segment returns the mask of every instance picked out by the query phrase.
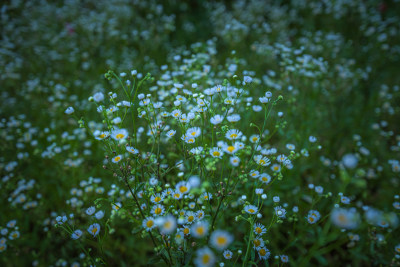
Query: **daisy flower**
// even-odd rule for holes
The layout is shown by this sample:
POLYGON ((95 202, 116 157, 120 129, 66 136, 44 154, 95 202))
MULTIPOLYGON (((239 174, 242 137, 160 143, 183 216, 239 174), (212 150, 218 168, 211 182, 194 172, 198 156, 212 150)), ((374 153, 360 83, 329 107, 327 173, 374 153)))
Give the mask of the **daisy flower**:
POLYGON ((185 135, 184 139, 186 143, 191 144, 195 143, 195 138, 194 137, 185 135))
POLYGON ((313 224, 317 222, 318 221, 316 217, 310 214, 308 214, 307 219, 308 223, 313 224))
POLYGON ((232 251, 228 250, 225 250, 223 253, 223 257, 226 259, 231 259, 233 255, 232 251))
POLYGON ((253 105, 252 107, 253 111, 258 112, 260 112, 262 110, 262 106, 258 105, 253 105))
POLYGON ((266 233, 266 231, 267 231, 265 226, 259 223, 256 223, 254 226, 253 230, 256 235, 262 235, 266 233))
POLYGON ((236 145, 227 145, 223 147, 224 152, 225 152, 232 155, 236 152, 238 151, 238 149, 236 145))
POLYGON ((176 200, 178 200, 182 198, 183 196, 183 194, 178 190, 176 190, 172 195, 172 197, 176 200))
POLYGON ((258 155, 254 157, 255 162, 259 165, 262 166, 268 166, 271 162, 268 158, 261 155, 258 155))
POLYGON ((122 160, 123 156, 122 158, 122 155, 118 155, 114 157, 113 156, 112 161, 113 163, 117 163, 122 160))
POLYGON ((220 115, 217 115, 213 116, 210 120, 210 122, 214 125, 215 125, 219 124, 223 121, 224 117, 220 115))
POLYGON ((151 210, 151 213, 155 216, 160 216, 164 214, 165 209, 163 205, 159 204, 156 205, 155 204, 151 210))
POLYGON ((189 152, 192 154, 196 155, 200 155, 203 150, 203 147, 199 146, 199 147, 192 148, 189 152))
POLYGON ((127 146, 126 149, 129 153, 134 154, 134 155, 139 153, 139 150, 131 146, 127 146))
POLYGON ((257 250, 263 247, 264 247, 265 244, 264 240, 260 237, 255 237, 253 240, 253 244, 255 249, 257 250))
POLYGON ((189 224, 193 223, 196 219, 196 214, 192 211, 188 211, 187 213, 186 211, 185 218, 185 222, 189 224))
POLYGON ((209 150, 211 151, 209 152, 211 156, 215 158, 219 158, 221 159, 224 153, 223 152, 220 148, 216 147, 213 148, 209 150))
POLYGON ((93 223, 95 224, 90 225, 87 231, 92 235, 93 235, 93 237, 97 236, 100 230, 100 225, 97 223, 93 223))
POLYGON ((190 186, 186 181, 182 181, 177 184, 176 185, 176 190, 183 194, 185 194, 189 193, 190 187, 190 186))
POLYGON ((20 235, 19 231, 14 231, 10 233, 9 238, 11 240, 12 240, 16 239, 20 237, 20 235))
POLYGON ((190 226, 185 225, 187 226, 183 226, 182 231, 186 237, 188 235, 192 232, 191 231, 189 227, 190 226))
POLYGON ((242 134, 242 132, 236 129, 232 129, 228 131, 227 132, 225 135, 226 138, 230 140, 235 140, 241 138, 242 134))
POLYGON ((286 214, 286 210, 280 206, 278 206, 274 208, 276 216, 280 218, 285 218, 286 214))
POLYGON ((250 176, 250 177, 254 178, 258 178, 259 176, 259 171, 255 170, 251 170, 249 174, 250 176))
POLYGON ((221 85, 217 85, 212 89, 216 90, 214 91, 218 93, 222 92, 223 88, 223 86, 221 85))
POLYGON ((196 212, 196 216, 197 220, 199 220, 203 219, 205 214, 203 210, 199 210, 196 212))
POLYGON ((241 118, 239 114, 233 114, 229 116, 227 116, 227 120, 230 122, 234 123, 235 122, 240 121, 241 118))
POLYGON ((176 131, 174 130, 169 130, 166 134, 166 135, 168 138, 173 137, 176 133, 176 131))
POLYGON ((209 227, 208 222, 204 221, 199 221, 191 226, 190 233, 196 238, 201 238, 205 237, 208 233, 209 227))
POLYGON ((288 263, 289 261, 289 257, 286 255, 280 255, 280 258, 283 263, 288 263))
POLYGON ((159 193, 156 194, 151 196, 150 200, 152 203, 157 204, 163 201, 163 196, 159 193))
POLYGON ((278 164, 274 164, 271 166, 271 170, 275 172, 279 172, 281 170, 281 166, 278 164))
POLYGON ((234 156, 230 158, 230 162, 232 166, 236 167, 239 166, 240 160, 240 158, 236 156, 234 156))
POLYGON ((171 116, 169 115, 171 114, 166 111, 164 111, 160 113, 161 117, 165 117, 163 118, 168 117, 171 116))
POLYGON ((65 114, 69 115, 73 113, 74 113, 74 108, 73 107, 69 107, 65 110, 65 114))
POLYGON ((118 203, 114 203, 112 206, 112 209, 116 211, 117 211, 122 208, 122 204, 120 202, 116 202, 118 203))
POLYGON ((216 230, 211 234, 210 238, 210 242, 212 246, 218 250, 223 250, 227 248, 233 241, 233 236, 229 233, 226 231, 220 230, 216 230))
POLYGON ((7 246, 5 242, 4 244, 0 244, 0 252, 2 252, 6 250, 7 248, 7 246))
POLYGON ((207 247, 203 247, 203 248, 197 250, 196 253, 196 257, 194 260, 195 265, 198 267, 209 267, 214 266, 215 262, 216 262, 216 258, 212 250, 207 247))
POLYGON ((182 231, 178 231, 175 235, 175 241, 177 244, 181 244, 183 242, 184 238, 184 233, 182 231))
POLYGON ((293 150, 295 150, 295 145, 291 144, 288 144, 287 143, 286 148, 292 151, 293 150))
POLYGON ((127 136, 128 138, 128 131, 124 129, 116 129, 111 132, 111 136, 114 140, 119 141, 125 139, 127 136))
POLYGON ((359 220, 359 214, 353 209, 349 209, 337 208, 332 211, 331 216, 332 223, 341 228, 348 229, 352 229, 357 228, 359 220))
POLYGON ((259 175, 259 180, 264 184, 269 184, 271 180, 271 176, 270 175, 266 173, 263 173, 259 175))
POLYGON ((264 259, 265 260, 269 258, 271 253, 270 252, 267 248, 263 247, 259 249, 258 250, 258 254, 260 259, 264 259))
POLYGON ((175 217, 171 215, 169 215, 167 216, 162 218, 157 224, 159 226, 161 234, 170 234, 175 231, 177 225, 175 217))
POLYGON ((251 135, 249 139, 251 143, 258 143, 260 139, 260 136, 258 135, 251 135))
POLYGON ((92 206, 88 208, 87 208, 86 213, 88 216, 89 214, 89 216, 94 214, 96 210, 97 209, 93 206, 92 206))
POLYGON ((250 214, 256 214, 258 212, 258 208, 256 206, 252 205, 247 205, 244 207, 244 211, 250 214))
POLYGON ((180 110, 176 109, 175 111, 174 109, 171 113, 172 117, 177 118, 175 119, 179 119, 182 113, 180 110))
POLYGON ((208 201, 212 199, 212 194, 207 192, 205 192, 201 194, 200 198, 203 200, 204 200, 208 201))
POLYGON ((279 163, 285 162, 284 161, 288 158, 283 154, 279 155, 278 155, 276 159, 279 163))
POLYGON ((172 188, 167 188, 169 189, 164 189, 166 190, 162 191, 162 194, 163 198, 168 197, 166 196, 172 195, 173 191, 174 192, 172 188))
POLYGON ((346 197, 347 196, 342 196, 341 198, 341 202, 344 204, 350 204, 350 198, 346 197))
POLYGON ((76 230, 71 234, 71 238, 75 240, 79 239, 82 235, 84 233, 80 230, 76 230))
POLYGON ((94 137, 98 140, 102 140, 110 136, 110 133, 108 131, 104 131, 102 132, 101 132, 97 135, 94 137))

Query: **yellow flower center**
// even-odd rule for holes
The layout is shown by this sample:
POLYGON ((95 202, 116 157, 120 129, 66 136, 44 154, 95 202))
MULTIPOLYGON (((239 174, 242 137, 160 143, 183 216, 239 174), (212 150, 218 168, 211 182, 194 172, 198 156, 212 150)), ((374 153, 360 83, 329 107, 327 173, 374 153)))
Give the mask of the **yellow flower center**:
POLYGON ((205 231, 204 227, 198 227, 196 230, 197 234, 199 235, 203 235, 205 231))
POLYGON ((222 236, 217 237, 217 241, 216 239, 218 245, 222 245, 221 246, 225 245, 227 241, 226 237, 222 236))
POLYGON ((95 226, 92 230, 92 233, 95 234, 96 234, 98 230, 95 226))
POLYGON ((188 190, 186 186, 181 186, 179 189, 181 193, 183 193, 187 191, 188 190))
POLYGON ((183 232, 185 235, 189 234, 190 231, 189 228, 184 228, 183 232))
POLYGON ((149 220, 146 222, 146 226, 149 228, 151 228, 154 224, 155 223, 151 220, 149 220))
POLYGON ((214 151, 213 154, 213 156, 217 156, 216 157, 220 156, 220 152, 218 151, 214 151))
POLYGON ((157 207, 154 211, 154 213, 158 215, 159 214, 161 214, 162 210, 162 209, 158 207, 158 209, 157 207))
POLYGON ((263 230, 259 227, 255 227, 257 228, 255 229, 258 234, 260 234, 262 231, 263 230))
POLYGON ((250 209, 247 210, 251 213, 254 213, 255 211, 255 210, 250 208, 250 209))
POLYGON ((261 243, 262 242, 258 239, 255 239, 253 242, 256 247, 259 247, 261 243))
POLYGON ((116 156, 114 160, 116 161, 120 161, 121 157, 119 156, 117 156, 117 158, 116 156))
POLYGON ((118 139, 120 139, 124 138, 125 135, 120 133, 116 135, 117 140, 118 139))
POLYGON ((235 149, 235 147, 234 146, 230 146, 226 148, 228 149, 227 150, 232 153, 235 149))
POLYGON ((155 203, 156 202, 160 202, 161 201, 161 197, 158 197, 158 196, 154 198, 155 203))
POLYGON ((338 216, 338 220, 343 223, 346 223, 347 221, 347 219, 345 215, 342 214, 338 216))
POLYGON ((265 249, 261 249, 260 248, 259 253, 261 256, 265 256, 266 254, 266 250, 265 249))
POLYGON ((192 222, 194 219, 194 215, 193 217, 192 215, 188 217, 188 222, 192 222))
POLYGON ((210 255, 206 254, 202 256, 202 262, 205 264, 209 263, 211 258, 210 255))
POLYGON ((231 133, 230 138, 234 139, 235 137, 236 139, 238 135, 236 134, 232 134, 231 133))

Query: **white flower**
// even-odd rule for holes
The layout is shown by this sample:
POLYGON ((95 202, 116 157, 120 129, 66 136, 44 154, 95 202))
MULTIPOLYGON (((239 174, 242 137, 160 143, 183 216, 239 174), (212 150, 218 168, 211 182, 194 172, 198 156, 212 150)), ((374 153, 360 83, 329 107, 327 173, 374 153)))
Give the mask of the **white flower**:
POLYGON ((100 102, 104 100, 104 94, 100 92, 99 92, 93 95, 93 97, 94 101, 96 102, 100 102))
POLYGON ((215 125, 219 124, 223 121, 224 117, 220 115, 216 115, 214 116, 210 119, 210 122, 215 125))
POLYGON ((209 228, 208 222, 204 221, 199 221, 191 226, 190 233, 194 236, 192 237, 198 238, 202 238, 206 236, 208 232, 209 228))
POLYGON ((92 235, 93 235, 93 237, 97 236, 100 230, 100 225, 97 223, 93 223, 95 224, 90 225, 87 231, 92 235))
POLYGON ((69 107, 65 110, 65 114, 71 115, 70 114, 74 113, 74 108, 73 107, 69 107))
POLYGON ((117 129, 112 131, 111 136, 113 139, 118 141, 124 139, 128 137, 128 131, 124 129, 117 129))
POLYGON ((127 146, 126 149, 129 153, 134 154, 134 155, 139 153, 139 150, 131 146, 127 146))
POLYGON ((71 238, 75 240, 79 239, 82 235, 84 233, 80 230, 76 230, 71 234, 71 238))
POLYGON ((96 210, 94 206, 89 207, 86 211, 86 214, 89 215, 93 215, 94 214, 96 210))
POLYGON ((95 213, 95 215, 96 219, 100 220, 101 219, 104 217, 104 212, 101 210, 95 213))
POLYGON ((211 234, 210 239, 211 246, 212 246, 218 250, 223 250, 227 248, 233 241, 233 236, 229 233, 226 231, 220 230, 216 230, 211 234))
POLYGON ((176 229, 177 224, 176 221, 175 217, 171 215, 168 215, 168 216, 161 218, 157 219, 156 221, 156 225, 159 227, 161 234, 169 234, 173 233, 176 229))
POLYGON ((194 260, 196 267, 209 267, 214 266, 216 259, 216 258, 212 250, 207 247, 203 247, 203 248, 197 250, 196 253, 196 257, 194 260))

